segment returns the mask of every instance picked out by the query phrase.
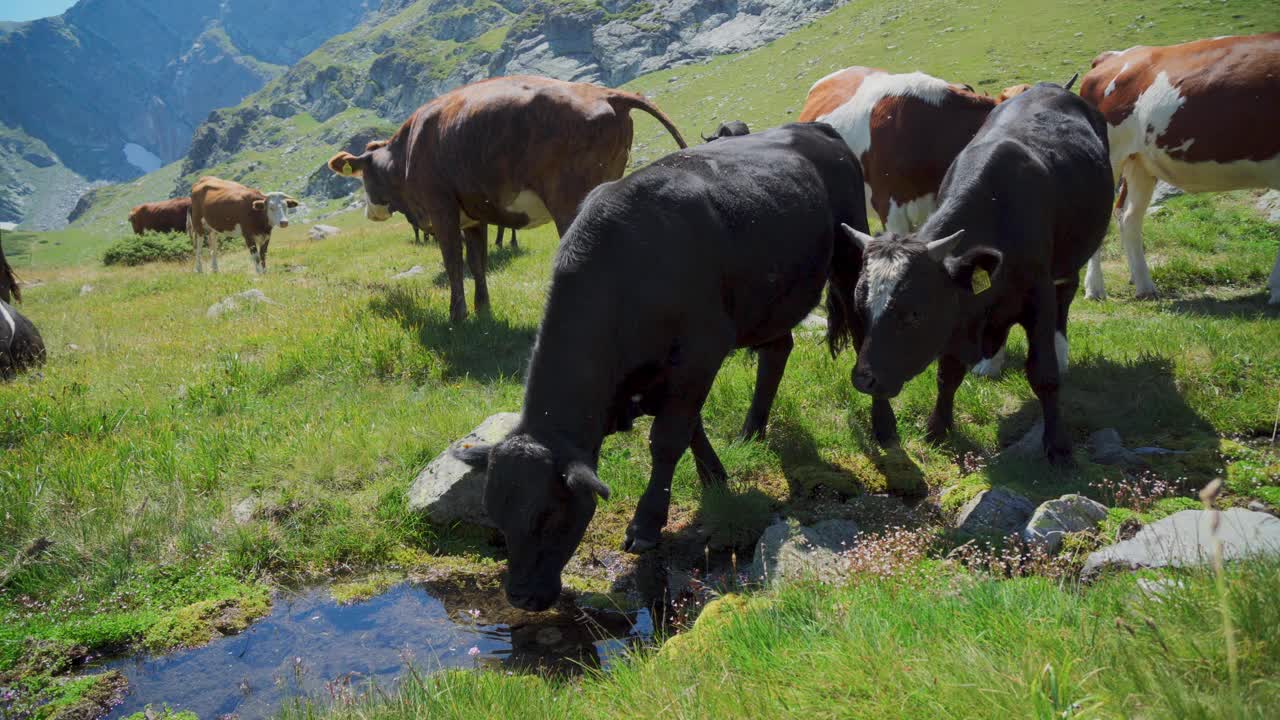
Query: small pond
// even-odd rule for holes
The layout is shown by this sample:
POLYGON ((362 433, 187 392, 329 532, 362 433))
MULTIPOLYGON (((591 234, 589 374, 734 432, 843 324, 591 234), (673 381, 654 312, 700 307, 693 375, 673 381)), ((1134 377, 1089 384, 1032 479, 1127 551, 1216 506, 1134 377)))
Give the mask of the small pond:
POLYGON ((611 660, 654 634, 650 612, 610 613, 553 612, 531 615, 494 605, 494 590, 483 594, 405 583, 367 601, 346 605, 335 603, 327 588, 313 588, 277 596, 271 614, 239 635, 221 638, 206 646, 159 656, 134 656, 97 662, 89 671, 117 670, 129 679, 129 694, 107 717, 120 719, 149 705, 192 711, 204 720, 234 713, 241 720, 274 717, 282 706, 299 698, 323 701, 350 688, 359 692, 372 680, 384 689, 392 687, 411 663, 421 673, 442 669, 482 667, 499 671, 575 674, 585 667, 608 667, 611 660))

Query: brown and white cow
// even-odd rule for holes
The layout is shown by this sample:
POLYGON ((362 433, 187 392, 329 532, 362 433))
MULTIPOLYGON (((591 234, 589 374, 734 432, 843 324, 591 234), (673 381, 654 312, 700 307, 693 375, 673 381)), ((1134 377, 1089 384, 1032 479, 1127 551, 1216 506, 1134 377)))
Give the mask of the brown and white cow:
MULTIPOLYGON (((1081 95, 1100 109, 1108 122, 1111 161, 1117 184, 1123 178, 1126 188, 1119 213, 1121 238, 1138 298, 1153 297, 1156 292, 1142 246, 1142 223, 1158 178, 1192 193, 1260 187, 1280 188, 1280 136, 1275 127, 1280 111, 1280 32, 1253 36, 1223 37, 1164 47, 1138 47, 1099 54, 1081 86, 1081 95)), ((1086 279, 1086 297, 1098 299, 1106 297, 1099 255, 1090 261, 1086 279)), ((1270 304, 1280 304, 1280 254, 1269 280, 1270 304)))
POLYGON ((936 194, 949 165, 972 138, 999 101, 1015 95, 1030 86, 1015 86, 1006 90, 999 99, 977 93, 967 85, 954 84, 920 72, 894 74, 875 68, 854 66, 833 73, 813 84, 798 121, 825 121, 837 129, 862 165, 869 213, 875 212, 888 231, 905 235, 920 227, 936 207, 936 194))
POLYGON ((489 305, 485 273, 487 262, 486 231, 489 224, 522 229, 553 221, 562 237, 575 217, 580 203, 594 187, 623 175, 633 137, 632 108, 654 115, 683 149, 687 145, 671 120, 643 96, 615 89, 532 76, 511 76, 480 81, 442 95, 417 110, 388 142, 372 144, 361 156, 340 152, 328 164, 335 173, 362 176, 367 197, 366 217, 377 222, 389 219, 395 202, 438 238, 451 291, 450 319, 460 323, 468 314, 463 285, 463 239, 465 235, 466 259, 475 282, 475 306, 479 311, 489 305))
POLYGON ((142 204, 131 209, 128 219, 136 235, 141 235, 145 232, 167 233, 188 232, 187 224, 191 206, 191 198, 187 196, 168 200, 142 204))
POLYGON ((288 227, 288 210, 298 206, 298 201, 281 192, 263 193, 235 182, 205 175, 192 187, 190 233, 194 246, 196 272, 202 272, 200 252, 202 244, 207 244, 210 250, 212 271, 218 272, 217 255, 220 236, 242 235, 253 260, 255 271, 260 274, 266 272, 266 258, 272 230, 275 226, 288 227))

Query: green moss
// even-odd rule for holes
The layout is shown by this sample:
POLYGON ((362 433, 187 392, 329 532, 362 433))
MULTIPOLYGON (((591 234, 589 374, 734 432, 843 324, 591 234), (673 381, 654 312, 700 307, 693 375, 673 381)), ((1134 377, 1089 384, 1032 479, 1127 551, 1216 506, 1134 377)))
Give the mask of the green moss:
POLYGON ((964 477, 956 484, 944 490, 940 499, 941 508, 945 516, 952 517, 959 513, 963 506, 980 493, 991 488, 990 482, 980 473, 974 473, 964 477))
POLYGON ((385 592, 405 580, 405 575, 386 571, 372 574, 360 579, 346 582, 335 583, 330 589, 330 594, 333 599, 340 604, 352 604, 370 599, 385 592))
POLYGON ((238 596, 204 600, 179 608, 163 616, 147 630, 143 638, 143 646, 154 652, 178 648, 199 647, 220 636, 237 634, 245 629, 254 621, 266 615, 270 610, 270 597, 265 588, 246 585, 238 596))
POLYGON ((196 714, 190 711, 175 711, 166 703, 161 711, 157 711, 150 705, 147 706, 146 711, 141 712, 137 712, 125 717, 124 720, 200 720, 196 714))
POLYGON ((770 523, 774 508, 773 500, 767 495, 753 488, 738 492, 726 487, 709 487, 703 490, 699 506, 701 523, 708 536, 708 544, 713 548, 745 548, 754 543, 770 523))

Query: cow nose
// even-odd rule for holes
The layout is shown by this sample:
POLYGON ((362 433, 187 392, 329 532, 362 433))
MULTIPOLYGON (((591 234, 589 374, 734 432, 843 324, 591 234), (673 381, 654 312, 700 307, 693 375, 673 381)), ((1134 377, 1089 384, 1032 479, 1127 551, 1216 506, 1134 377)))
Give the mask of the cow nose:
POLYGON ((290 225, 288 220, 281 220, 280 223, 280 227, 282 228, 286 228, 290 225))
POLYGON ((540 612, 549 608, 554 604, 556 596, 543 593, 534 593, 508 592, 508 599, 511 605, 516 608, 532 612, 540 612))
POLYGON ((854 371, 852 381, 854 386, 857 390, 866 394, 874 395, 880 387, 880 384, 872 373, 865 368, 861 368, 854 371))

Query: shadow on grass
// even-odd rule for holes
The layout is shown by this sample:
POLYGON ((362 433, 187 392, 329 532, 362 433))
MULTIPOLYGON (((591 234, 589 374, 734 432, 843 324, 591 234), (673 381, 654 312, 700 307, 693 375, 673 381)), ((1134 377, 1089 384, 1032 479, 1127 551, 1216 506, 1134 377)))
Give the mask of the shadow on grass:
POLYGON ((370 300, 370 309, 374 314, 397 321, 407 330, 413 333, 424 347, 440 355, 448 367, 444 375, 449 378, 469 377, 486 382, 514 377, 522 373, 536 334, 536 328, 512 325, 507 321, 483 314, 474 313, 458 327, 449 322, 446 308, 430 306, 425 291, 402 287, 384 288, 370 300))
MULTIPOLYGON (((522 248, 512 248, 509 243, 501 248, 490 246, 487 256, 486 274, 491 275, 500 272, 513 260, 524 255, 527 251, 522 248)), ((442 266, 431 281, 436 288, 444 288, 448 286, 448 277, 442 266)), ((468 280, 472 278, 469 266, 464 262, 464 273, 468 280)))
MULTIPOLYGON (((1218 437, 1214 427, 1185 401, 1177 386, 1172 362, 1163 357, 1143 356, 1130 361, 1115 361, 1097 358, 1073 365, 1065 378, 1061 395, 1062 415, 1075 445, 1075 466, 1064 468, 1051 467, 1040 451, 1023 456, 1002 453, 986 470, 992 485, 1009 487, 1034 498, 1071 492, 1096 495, 1090 486, 1108 473, 1122 472, 1120 467, 1099 465, 1088 460, 1087 438, 1099 429, 1116 428, 1126 448, 1153 446, 1192 452, 1185 457, 1188 464, 1208 453, 1216 452, 1218 437)), ((999 423, 1000 445, 1006 448, 1021 439, 1042 416, 1039 401, 1031 400, 999 423)), ((1163 466, 1164 471, 1184 474, 1187 482, 1200 482, 1190 467, 1179 467, 1179 462, 1151 459, 1152 466, 1163 466)))
POLYGON ((1219 298, 1205 296, 1174 300, 1168 305, 1175 314, 1204 317, 1223 318, 1232 318, 1246 320, 1280 319, 1280 306, 1267 305, 1268 293, 1266 287, 1248 294, 1229 298, 1219 298))

